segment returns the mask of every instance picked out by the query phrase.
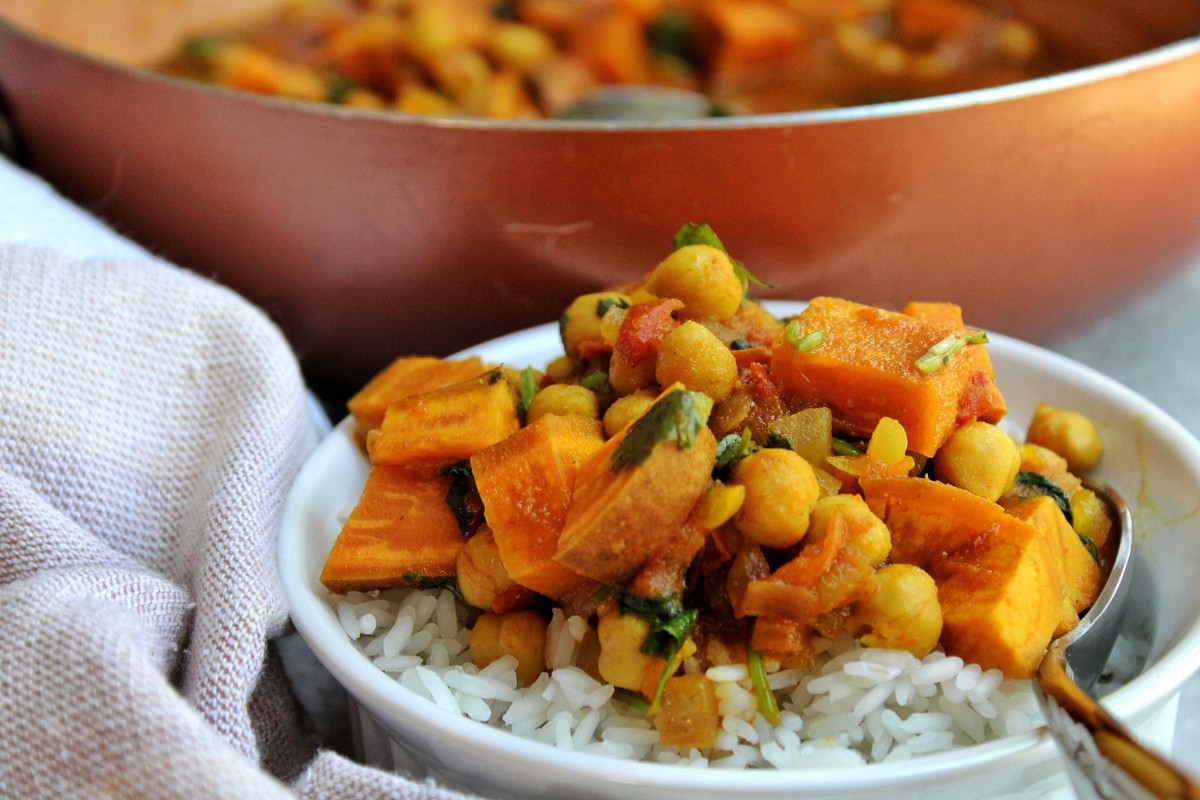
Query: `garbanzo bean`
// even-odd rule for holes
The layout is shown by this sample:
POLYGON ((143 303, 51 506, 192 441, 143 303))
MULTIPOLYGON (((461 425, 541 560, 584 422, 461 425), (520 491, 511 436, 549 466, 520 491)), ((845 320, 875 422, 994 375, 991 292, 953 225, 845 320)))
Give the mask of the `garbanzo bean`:
POLYGON ((655 398, 655 393, 650 391, 642 391, 619 398, 612 403, 606 411, 603 417, 604 432, 606 437, 610 438, 644 413, 653 405, 655 398))
POLYGON ((553 384, 543 388, 536 393, 530 402, 526 419, 530 423, 541 417, 550 414, 583 416, 590 419, 599 419, 600 415, 598 398, 594 392, 582 386, 571 384, 553 384))
POLYGON ((598 292, 580 295, 573 300, 563 313, 559 322, 560 336, 567 355, 573 358, 579 357, 579 346, 586 341, 599 341, 603 339, 600 322, 605 311, 613 304, 629 306, 629 297, 619 292, 598 292))
POLYGON ((1044 402, 1037 405, 1027 433, 1027 441, 1044 447, 1062 456, 1066 460, 1070 470, 1077 473, 1088 470, 1096 466, 1103 454, 1103 445, 1100 435, 1093 422, 1082 413, 1061 409, 1044 402))
POLYGON ((745 495, 741 508, 734 519, 736 526, 747 538, 764 547, 777 548, 787 547, 800 541, 808 531, 810 515, 818 500, 820 490, 812 466, 793 451, 777 448, 767 448, 755 452, 738 462, 733 471, 733 482, 745 488, 745 495))
POLYGON ((912 565, 897 563, 887 565, 876 571, 876 591, 870 596, 856 604, 849 621, 851 625, 860 624, 871 629, 859 638, 867 646, 906 650, 921 659, 933 650, 940 638, 943 620, 934 579, 922 569, 912 565))
POLYGON ((507 654, 517 659, 516 675, 521 686, 528 686, 544 671, 547 623, 540 613, 530 608, 501 615, 486 613, 479 617, 471 631, 468 645, 473 663, 481 669, 507 654))
POLYGON ((834 494, 821 497, 814 506, 809 517, 809 540, 823 534, 835 512, 841 515, 851 533, 849 547, 855 555, 873 566, 883 562, 891 551, 891 536, 886 524, 873 513, 861 495, 834 494))
POLYGON ((494 536, 490 528, 483 526, 460 548, 456 561, 456 578, 463 600, 474 607, 486 610, 492 610, 497 597, 501 592, 516 586, 503 564, 494 536))
POLYGON ((655 375, 656 367, 655 359, 647 358, 636 364, 632 364, 615 352, 609 366, 608 383, 615 393, 622 396, 632 394, 646 388, 654 386, 656 379, 655 375))
POLYGON ((995 501, 1012 486, 1021 464, 1021 450, 1004 431, 992 424, 976 421, 960 426, 940 448, 934 459, 934 473, 939 480, 957 486, 986 499, 995 501))
POLYGON ((645 289, 659 297, 671 297, 684 302, 683 315, 694 318, 709 316, 723 321, 736 313, 741 304, 743 286, 728 255, 716 248, 708 245, 688 245, 677 249, 655 267, 645 283, 645 289))
POLYGON ((652 657, 640 652, 649 631, 649 626, 645 619, 635 614, 622 614, 613 604, 606 604, 599 609, 597 631, 600 647, 598 662, 598 671, 605 681, 620 688, 640 690, 645 669, 652 661, 652 657))
POLYGON ((495 25, 489 44, 489 52, 496 61, 523 75, 528 75, 556 54, 556 46, 553 39, 546 33, 534 27, 520 23, 502 22, 495 25))
POLYGON ((660 343, 655 375, 660 385, 668 386, 678 381, 690 390, 703 392, 718 403, 728 397, 737 383, 738 369, 736 361, 730 349, 708 329, 695 321, 687 320, 664 337, 660 343))

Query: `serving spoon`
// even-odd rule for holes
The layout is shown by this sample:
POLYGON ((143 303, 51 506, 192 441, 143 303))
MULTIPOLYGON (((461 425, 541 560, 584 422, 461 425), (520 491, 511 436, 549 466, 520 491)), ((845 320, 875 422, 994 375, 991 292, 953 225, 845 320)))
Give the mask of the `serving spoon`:
POLYGON ((1163 756, 1144 747, 1088 693, 1100 675, 1113 648, 1124 613, 1131 579, 1133 536, 1132 514, 1121 496, 1111 487, 1089 480, 1085 484, 1108 504, 1114 519, 1113 535, 1118 536, 1118 547, 1109 575, 1097 600, 1073 630, 1053 641, 1038 668, 1035 687, 1048 729, 1065 756, 1071 783, 1080 800, 1143 800, 1181 798, 1200 800, 1200 784, 1163 756))

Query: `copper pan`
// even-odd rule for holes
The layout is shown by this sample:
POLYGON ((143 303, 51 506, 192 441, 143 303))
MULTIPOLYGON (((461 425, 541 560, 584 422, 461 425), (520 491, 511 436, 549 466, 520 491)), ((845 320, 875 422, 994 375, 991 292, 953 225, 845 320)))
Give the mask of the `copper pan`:
MULTIPOLYGON (((0 13, 0 90, 20 143, 19 157, 68 195, 151 249, 240 291, 277 317, 316 384, 351 388, 397 353, 446 353, 486 337, 555 318, 573 294, 640 277, 667 252, 673 232, 685 221, 707 221, 751 271, 776 285, 759 295, 800 298, 826 292, 891 307, 918 298, 957 301, 974 324, 1038 342, 1100 318, 1200 256, 1200 0, 1030 0, 1015 4, 1046 24, 1048 35, 1107 60, 1098 66, 996 89, 860 108, 658 125, 639 123, 497 122, 403 117, 241 95, 164 78, 130 65, 81 34, 90 27, 74 19, 76 43, 47 23, 46 6, 96 6, 11 0, 0 13)), ((196 9, 200 0, 170 4, 196 9)))

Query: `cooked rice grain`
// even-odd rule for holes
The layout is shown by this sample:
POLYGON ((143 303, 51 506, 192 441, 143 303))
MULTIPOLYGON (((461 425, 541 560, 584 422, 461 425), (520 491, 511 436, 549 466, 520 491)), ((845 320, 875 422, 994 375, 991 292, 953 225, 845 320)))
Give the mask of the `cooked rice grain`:
POLYGON ((840 766, 905 759, 1029 731, 1041 724, 1041 714, 1029 682, 1004 679, 1003 675, 937 652, 921 660, 905 652, 862 648, 850 640, 827 643, 814 672, 774 668, 767 677, 782 713, 779 725, 771 725, 760 715, 745 665, 711 667, 704 674, 714 682, 723 724, 713 747, 705 752, 661 746, 652 722, 574 664, 588 629, 585 621, 554 610, 547 632, 547 670, 530 687, 518 688, 513 657, 507 656, 481 669, 472 665, 467 647, 469 612, 450 591, 390 590, 332 596, 331 606, 346 634, 375 665, 410 690, 448 711, 557 747, 616 757, 695 767, 784 769, 840 766))

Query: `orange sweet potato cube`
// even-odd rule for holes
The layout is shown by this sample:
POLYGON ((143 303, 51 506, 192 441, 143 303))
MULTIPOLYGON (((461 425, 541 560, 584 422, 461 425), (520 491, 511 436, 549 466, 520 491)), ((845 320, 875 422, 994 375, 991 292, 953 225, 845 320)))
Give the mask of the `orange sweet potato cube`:
POLYGON ((513 435, 481 451, 471 458, 472 472, 503 563, 510 577, 521 585, 552 598, 561 599, 588 579, 554 560, 560 534, 566 519, 579 463, 604 443, 600 421, 575 415, 565 416, 550 414, 539 418, 513 435))
POLYGON ((396 359, 378 373, 347 402, 347 410, 354 419, 360 436, 365 437, 367 431, 377 428, 381 425, 387 408, 396 401, 474 378, 485 370, 482 360, 476 356, 458 360, 446 360, 430 356, 407 356, 396 359))
POLYGON ((716 440, 708 426, 702 427, 691 446, 684 448, 675 440, 660 441, 637 467, 614 472, 611 468, 613 454, 637 423, 606 442, 580 465, 566 523, 561 534, 555 558, 559 563, 595 580, 608 583, 621 583, 633 577, 683 526, 690 511, 710 483, 716 452, 716 440))
POLYGON ((1080 615, 1094 604, 1102 587, 1104 576, 1100 567, 1053 499, 1043 495, 1024 500, 1009 508, 1009 513, 1037 527, 1058 550, 1063 570, 1065 593, 1063 600, 1063 620, 1056 635, 1060 635, 1076 625, 1080 615))
POLYGON ((785 393, 806 404, 828 406, 838 425, 852 435, 870 436, 881 417, 891 417, 899 421, 907 433, 909 450, 931 457, 957 426, 973 418, 992 419, 998 411, 988 404, 994 400, 992 379, 971 351, 980 345, 971 345, 950 356, 947 363, 931 372, 922 372, 915 364, 931 347, 951 335, 960 335, 965 332, 955 325, 827 297, 818 297, 797 317, 801 335, 821 331, 821 344, 802 352, 781 337, 772 350, 771 371, 785 393))
POLYGON ((451 462, 467 458, 516 432, 520 426, 513 390, 502 369, 496 368, 473 379, 401 399, 388 407, 380 428, 371 432, 367 438, 368 453, 373 464, 388 464, 400 466, 417 462, 451 462))
POLYGON ((943 617, 942 644, 949 653, 986 668, 998 668, 1011 677, 1027 678, 1033 675, 1048 644, 1063 623, 1067 590, 1059 535, 1008 513, 998 504, 951 485, 922 478, 890 477, 864 479, 859 483, 870 508, 885 521, 892 535, 891 561, 914 564, 926 570, 936 580, 943 617))
POLYGON ((457 556, 465 540, 458 523, 445 499, 451 480, 431 470, 420 471, 379 464, 371 469, 358 502, 337 537, 323 567, 320 580, 331 591, 368 590, 406 585, 406 574, 427 577, 448 577, 454 575, 457 556))

